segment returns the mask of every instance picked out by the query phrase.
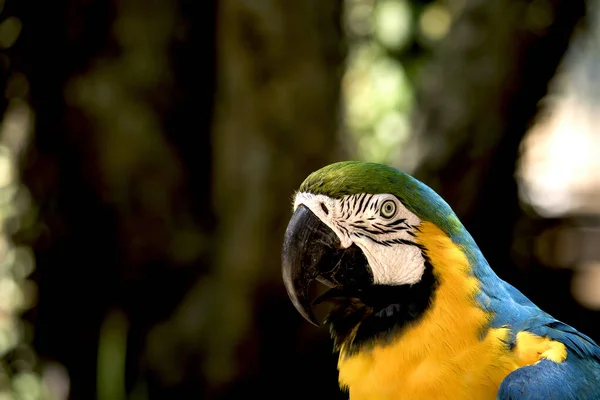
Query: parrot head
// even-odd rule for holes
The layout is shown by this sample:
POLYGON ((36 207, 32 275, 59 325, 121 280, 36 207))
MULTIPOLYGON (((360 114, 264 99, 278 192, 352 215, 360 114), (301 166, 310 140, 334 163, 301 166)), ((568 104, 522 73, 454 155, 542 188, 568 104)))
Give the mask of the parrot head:
POLYGON ((432 222, 450 237, 461 232, 462 225, 446 202, 430 188, 404 172, 385 165, 365 162, 346 161, 329 165, 309 175, 295 194, 292 215, 285 234, 282 255, 282 274, 287 293, 298 312, 311 323, 319 325, 312 309, 309 288, 315 279, 331 289, 315 302, 328 300, 338 303, 327 318, 335 337, 343 341, 348 335, 371 335, 375 332, 385 332, 399 321, 408 322, 418 317, 427 309, 437 284, 435 275, 428 258, 426 245, 418 238, 423 221, 432 222), (357 332, 358 323, 362 328, 357 332))

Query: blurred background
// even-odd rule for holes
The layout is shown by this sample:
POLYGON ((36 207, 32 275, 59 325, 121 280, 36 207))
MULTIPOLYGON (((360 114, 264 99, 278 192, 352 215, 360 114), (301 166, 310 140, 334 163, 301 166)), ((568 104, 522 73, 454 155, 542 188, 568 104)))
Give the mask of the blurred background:
POLYGON ((1 0, 0 5, 0 313, 0 400, 65 400, 236 399, 240 398, 345 399, 337 387, 336 357, 326 329, 317 329, 304 321, 289 302, 280 278, 280 249, 294 191, 310 172, 336 160, 355 159, 384 162, 406 170, 437 190, 457 212, 499 275, 518 287, 546 311, 600 341, 600 132, 600 10, 598 0, 394 0, 295 1, 277 0, 61 0, 55 1, 1 0))

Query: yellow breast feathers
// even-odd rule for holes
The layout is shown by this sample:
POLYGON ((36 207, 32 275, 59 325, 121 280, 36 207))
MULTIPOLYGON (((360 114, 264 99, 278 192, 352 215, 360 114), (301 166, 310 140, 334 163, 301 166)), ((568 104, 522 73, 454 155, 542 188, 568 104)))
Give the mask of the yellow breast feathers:
POLYGON ((517 368, 535 363, 541 358, 548 358, 559 363, 566 358, 566 349, 561 343, 526 332, 517 333, 517 345, 511 351, 504 342, 510 334, 507 328, 489 329, 485 337, 481 338, 482 330, 490 321, 491 315, 479 308, 475 302, 479 281, 470 274, 470 265, 465 255, 441 230, 431 223, 423 222, 417 240, 425 246, 439 284, 430 307, 418 322, 406 328, 391 344, 374 346, 349 356, 345 355, 343 345, 338 364, 340 385, 349 388, 351 400, 421 399, 476 400, 495 399, 498 387, 506 375, 517 368))

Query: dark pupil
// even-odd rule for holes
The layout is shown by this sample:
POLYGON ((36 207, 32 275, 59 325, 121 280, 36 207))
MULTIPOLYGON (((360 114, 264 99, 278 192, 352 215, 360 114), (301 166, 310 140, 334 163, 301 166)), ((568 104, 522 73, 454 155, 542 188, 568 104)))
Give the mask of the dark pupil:
POLYGON ((389 213, 390 212, 392 211, 392 207, 391 204, 387 204, 385 207, 385 211, 389 213))

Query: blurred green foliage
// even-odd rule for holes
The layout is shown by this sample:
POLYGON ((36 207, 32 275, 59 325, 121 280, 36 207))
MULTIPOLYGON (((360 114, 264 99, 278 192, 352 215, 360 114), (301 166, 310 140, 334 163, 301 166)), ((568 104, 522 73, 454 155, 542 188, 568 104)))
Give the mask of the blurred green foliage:
POLYGON ((459 1, 412 2, 408 0, 346 0, 343 19, 348 45, 348 54, 342 86, 344 116, 343 129, 348 141, 348 148, 360 159, 398 165, 402 156, 402 145, 410 138, 412 113, 415 105, 415 82, 420 66, 426 64, 434 45, 446 35, 453 18, 457 16, 461 6, 459 1))
MULTIPOLYGON (((31 324, 21 319, 21 315, 36 305, 37 297, 37 284, 30 279, 35 267, 35 257, 30 247, 16 242, 14 236, 31 228, 34 223, 38 210, 32 202, 29 192, 21 181, 19 168, 28 148, 33 128, 33 113, 27 101, 28 95, 28 80, 19 70, 11 67, 12 48, 18 39, 22 30, 22 22, 18 17, 0 13, 0 42, 3 77, 4 99, 1 103, 3 116, 0 126, 0 358, 0 399, 7 400, 17 399, 30 400, 54 400, 55 398, 41 372, 39 361, 31 345, 33 333, 31 324)), ((4 10, 4 2, 1 2, 0 9, 4 10)))

